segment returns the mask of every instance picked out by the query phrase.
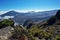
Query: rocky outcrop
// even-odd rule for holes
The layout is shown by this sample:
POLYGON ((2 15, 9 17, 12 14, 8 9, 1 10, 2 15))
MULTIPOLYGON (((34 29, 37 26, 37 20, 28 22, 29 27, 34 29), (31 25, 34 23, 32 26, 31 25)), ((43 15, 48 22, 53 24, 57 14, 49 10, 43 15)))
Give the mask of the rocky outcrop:
POLYGON ((60 10, 58 10, 56 14, 57 19, 60 20, 60 10))
POLYGON ((11 31, 14 30, 11 26, 10 26, 0 29, 0 40, 7 40, 10 36, 11 38, 12 34, 11 31))

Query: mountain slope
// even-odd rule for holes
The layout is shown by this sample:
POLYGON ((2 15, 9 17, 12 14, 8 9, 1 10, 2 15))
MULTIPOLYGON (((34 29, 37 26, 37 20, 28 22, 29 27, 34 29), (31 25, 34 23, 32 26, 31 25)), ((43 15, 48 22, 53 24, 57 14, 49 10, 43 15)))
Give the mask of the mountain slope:
POLYGON ((5 17, 5 20, 8 16, 8 18, 12 18, 14 21, 19 23, 22 24, 27 20, 30 19, 34 22, 39 22, 40 21, 49 19, 50 17, 56 14, 57 10, 53 10, 51 11, 38 12, 33 12, 21 13, 14 11, 10 11, 2 15, 1 16, 3 20, 5 17))
POLYGON ((36 26, 41 27, 43 27, 54 26, 60 27, 60 10, 59 10, 55 13, 57 14, 53 16, 47 20, 37 23, 36 26))

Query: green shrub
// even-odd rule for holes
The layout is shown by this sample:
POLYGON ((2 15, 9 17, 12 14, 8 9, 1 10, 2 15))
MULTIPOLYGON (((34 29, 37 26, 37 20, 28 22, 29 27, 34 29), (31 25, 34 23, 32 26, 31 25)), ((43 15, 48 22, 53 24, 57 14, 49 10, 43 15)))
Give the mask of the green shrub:
POLYGON ((8 26, 14 26, 14 22, 13 21, 8 19, 3 19, 5 20, 0 21, 0 28, 2 28, 8 26))

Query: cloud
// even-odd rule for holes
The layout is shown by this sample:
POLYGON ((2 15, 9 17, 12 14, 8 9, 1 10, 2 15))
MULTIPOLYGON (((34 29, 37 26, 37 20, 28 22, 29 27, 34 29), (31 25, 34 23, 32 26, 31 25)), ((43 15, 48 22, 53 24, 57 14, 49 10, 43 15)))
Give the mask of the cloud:
POLYGON ((48 11, 53 10, 51 9, 50 9, 46 10, 48 9, 42 10, 18 10, 14 9, 10 9, 5 11, 0 11, 0 15, 4 14, 4 13, 14 10, 12 11, 23 12, 24 13, 32 11, 37 12, 48 11))
POLYGON ((38 10, 21 10, 11 9, 18 12, 23 12, 24 13, 33 11, 36 12, 48 11, 53 10, 54 9, 50 9, 38 10))
POLYGON ((0 15, 2 15, 3 14, 7 12, 5 11, 0 11, 0 15))
POLYGON ((9 9, 11 10, 1 11, 0 10, 0 15, 4 14, 5 13, 13 10, 14 11, 26 13, 27 12, 32 11, 37 12, 42 11, 44 10, 21 10, 9 9))
POLYGON ((7 16, 3 17, 3 19, 5 19, 14 18, 14 16, 7 16))
POLYGON ((14 9, 14 11, 21 12, 25 12, 23 13, 32 11, 37 12, 48 11, 52 10, 54 9, 50 9, 38 10, 18 10, 14 9))
POLYGON ((0 11, 0 15, 1 15, 10 11, 14 9, 8 9, 10 10, 0 11))

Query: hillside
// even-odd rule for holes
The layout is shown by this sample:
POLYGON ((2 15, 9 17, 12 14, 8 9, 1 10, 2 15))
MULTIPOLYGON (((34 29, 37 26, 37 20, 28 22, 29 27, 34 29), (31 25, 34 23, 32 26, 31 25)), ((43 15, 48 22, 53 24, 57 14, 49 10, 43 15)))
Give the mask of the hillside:
POLYGON ((56 14, 57 10, 53 10, 49 11, 39 12, 30 12, 22 13, 22 12, 10 11, 1 15, 1 19, 6 19, 11 18, 16 22, 20 24, 23 24, 25 21, 30 19, 35 22, 39 22, 40 21, 49 19, 50 17, 56 14))
POLYGON ((41 21, 40 23, 40 21, 36 23, 31 20, 26 20, 23 25, 19 25, 21 24, 15 26, 13 25, 14 23, 15 22, 10 19, 9 20, 7 19, 0 21, 0 31, 3 30, 0 34, 0 39, 3 40, 60 40, 60 11, 59 9, 56 13, 56 15, 54 15, 47 20, 41 21), (10 29, 14 28, 13 29, 13 30, 10 29), (5 33, 7 34, 4 34, 5 33), (3 35, 2 36, 2 34, 3 34, 3 35), (9 36, 8 37, 8 35, 9 35, 9 36))

